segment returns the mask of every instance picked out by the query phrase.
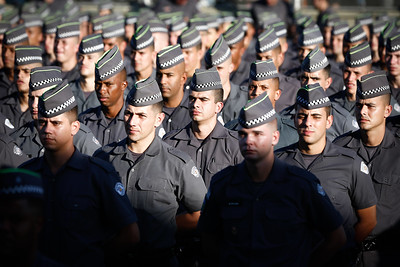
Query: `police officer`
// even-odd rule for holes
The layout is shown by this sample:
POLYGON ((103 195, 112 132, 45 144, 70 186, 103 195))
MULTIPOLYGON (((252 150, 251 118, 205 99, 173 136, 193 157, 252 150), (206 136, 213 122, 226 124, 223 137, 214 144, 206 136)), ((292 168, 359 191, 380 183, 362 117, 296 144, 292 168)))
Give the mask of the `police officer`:
POLYGON ((289 164, 303 168, 312 173, 320 180, 322 185, 333 204, 343 217, 347 240, 346 248, 342 251, 330 262, 329 266, 354 266, 358 255, 357 245, 363 241, 376 225, 376 198, 367 165, 352 151, 333 144, 326 138, 326 130, 332 125, 333 117, 330 111, 332 105, 323 88, 317 83, 304 86, 298 91, 297 97, 295 122, 299 136, 299 142, 276 152, 277 157, 289 164))
POLYGON ((80 43, 78 57, 78 67, 80 75, 79 79, 70 84, 72 90, 76 98, 78 107, 78 112, 80 113, 87 110, 87 109, 96 107, 100 105, 100 103, 96 95, 95 90, 95 64, 104 52, 104 46, 101 34, 94 34, 83 37, 80 43))
MULTIPOLYGON (((302 86, 319 83, 324 90, 328 93, 328 88, 330 88, 333 79, 330 72, 330 64, 325 55, 317 47, 307 55, 301 66, 302 71, 301 80, 302 86)), ((331 127, 327 131, 327 136, 330 141, 333 141, 337 137, 345 133, 352 131, 356 131, 358 128, 355 118, 351 116, 349 112, 336 103, 331 105, 331 113, 333 116, 333 121, 331 127)), ((295 106, 292 106, 282 112, 284 116, 294 117, 295 113, 295 106)))
POLYGON ((241 108, 243 107, 247 100, 246 92, 240 90, 239 86, 233 83, 229 80, 229 76, 233 69, 232 58, 230 49, 227 44, 222 35, 214 42, 212 47, 208 49, 205 55, 206 68, 208 69, 214 67, 216 67, 220 76, 221 81, 224 92, 223 100, 224 102, 224 106, 218 118, 219 121, 223 124, 225 124, 232 120, 236 119, 238 116, 241 108))
POLYGON ((357 120, 360 126, 360 130, 355 132, 336 141, 336 144, 353 150, 367 163, 378 200, 377 207, 377 225, 371 233, 363 243, 362 266, 397 266, 399 261, 398 251, 399 247, 398 238, 400 231, 399 225, 400 215, 397 211, 400 209, 400 202, 398 190, 400 166, 398 163, 400 154, 400 143, 385 126, 386 119, 390 115, 392 108, 390 104, 390 87, 385 72, 381 71, 362 76, 358 83, 357 93, 356 116, 357 120))
POLYGON ((176 230, 191 230, 195 229, 206 190, 203 180, 194 163, 187 154, 162 142, 156 135, 155 130, 161 124, 164 117, 162 110, 162 96, 156 81, 151 78, 137 82, 127 97, 125 112, 125 127, 128 137, 121 141, 104 147, 95 155, 112 163, 121 176, 123 185, 127 188, 127 194, 138 215, 141 234, 141 243, 133 259, 136 266, 177 266, 177 262, 172 250, 175 243, 175 236, 176 230), (184 206, 187 213, 176 216, 179 203, 184 206))
POLYGON ((0 241, 0 254, 2 261, 2 266, 7 267, 22 266, 55 267, 64 266, 42 255, 38 250, 38 240, 44 221, 43 209, 44 199, 42 180, 39 174, 28 170, 11 168, 5 168, 0 170, 0 241))
POLYGON ((72 21, 73 22, 66 22, 59 25, 57 27, 55 42, 54 46, 56 58, 56 64, 61 67, 62 74, 62 78, 72 82, 79 79, 79 74, 77 62, 77 53, 79 48, 80 28, 80 23, 72 21))
POLYGON ((149 24, 145 23, 146 24, 141 25, 136 29, 135 33, 132 37, 130 43, 132 50, 131 57, 131 61, 134 72, 129 74, 128 79, 128 83, 129 89, 133 88, 136 82, 151 77, 154 79, 156 74, 155 70, 153 67, 153 61, 155 60, 156 54, 154 47, 154 39, 151 33, 149 24))
POLYGON ((161 137, 166 133, 170 132, 170 131, 184 128, 190 121, 188 106, 188 98, 189 92, 183 88, 186 80, 184 57, 179 44, 168 46, 157 53, 156 67, 156 80, 161 91, 163 99, 163 111, 165 115, 165 118, 162 123, 163 133, 160 128, 159 136, 161 137))
MULTIPOLYGON (((391 89, 392 98, 393 96, 397 101, 399 107, 400 103, 400 35, 396 35, 388 38, 386 46, 386 58, 385 60, 388 72, 388 78, 391 89)), ((393 108, 396 109, 396 107, 393 108)))
POLYGON ((16 86, 17 92, 4 98, 0 102, 0 111, 8 118, 14 126, 18 128, 28 122, 32 119, 29 109, 28 101, 29 97, 29 82, 31 69, 42 66, 42 49, 37 46, 15 46, 15 71, 17 80, 11 86, 16 86))
POLYGON ((295 98, 297 90, 300 88, 300 82, 296 79, 292 77, 282 74, 280 67, 282 66, 285 56, 274 28, 272 26, 268 28, 258 36, 255 48, 257 55, 257 60, 265 60, 272 59, 278 72, 279 83, 279 87, 281 94, 279 98, 276 102, 274 107, 278 113, 295 103, 295 98))
MULTIPOLYGON (((43 153, 43 146, 40 140, 38 132, 36 128, 37 127, 38 111, 38 98, 46 91, 62 82, 61 74, 61 70, 59 67, 49 66, 44 67, 38 67, 31 70, 29 85, 29 108, 33 120, 30 121, 14 131, 11 136, 16 142, 17 144, 29 158, 41 156, 43 153)), ((86 125, 80 125, 79 131, 73 138, 74 144, 79 151, 84 154, 91 155, 99 148, 101 147, 100 144, 86 125)))
POLYGON ((217 174, 213 178, 202 209, 202 213, 199 222, 199 228, 203 235, 204 245, 216 266, 259 266, 263 265, 286 266, 303 266, 317 264, 323 265, 346 241, 345 233, 341 225, 342 219, 332 205, 315 176, 297 167, 291 166, 274 157, 273 146, 277 144, 279 139, 279 133, 276 127, 275 111, 265 92, 246 104, 240 114, 239 144, 241 152, 245 159, 242 163, 227 168, 217 174), (315 254, 311 255, 314 248, 312 240, 316 230, 325 236, 323 243, 318 247, 315 254))
POLYGON ((245 51, 245 47, 244 43, 245 39, 245 33, 244 26, 245 28, 245 23, 243 19, 236 19, 223 34, 224 39, 229 47, 231 52, 232 58, 233 69, 230 75, 230 80, 231 82, 240 86, 248 79, 248 71, 250 67, 250 62, 241 57, 245 51))
POLYGON ((210 183, 211 177, 216 173, 226 167, 237 164, 242 160, 237 141, 237 133, 231 130, 224 128, 222 124, 217 121, 217 115, 222 110, 223 104, 222 99, 223 91, 221 82, 217 71, 214 67, 208 70, 197 69, 192 79, 189 100, 189 110, 192 120, 185 128, 169 133, 164 139, 165 142, 187 153, 197 165, 208 189, 210 183))
POLYGON ((44 156, 33 159, 23 164, 23 168, 40 173, 43 178, 45 197, 45 220, 40 249, 44 254, 68 265, 81 266, 105 266, 104 262, 106 253, 117 259, 127 251, 132 249, 133 245, 139 241, 139 233, 136 215, 130 205, 123 186, 117 173, 111 165, 104 161, 81 154, 73 145, 73 136, 78 132, 80 123, 77 119, 77 108, 74 96, 68 85, 67 80, 55 87, 46 91, 39 99, 39 107, 38 130, 40 139, 45 148, 44 156))
POLYGON ((96 63, 95 68, 95 89, 100 106, 89 109, 79 115, 79 121, 89 127, 97 139, 103 146, 113 142, 117 142, 124 139, 127 135, 124 131, 124 97, 124 92, 127 87, 128 83, 126 79, 126 72, 123 64, 123 60, 117 46, 115 46, 103 54, 96 63))

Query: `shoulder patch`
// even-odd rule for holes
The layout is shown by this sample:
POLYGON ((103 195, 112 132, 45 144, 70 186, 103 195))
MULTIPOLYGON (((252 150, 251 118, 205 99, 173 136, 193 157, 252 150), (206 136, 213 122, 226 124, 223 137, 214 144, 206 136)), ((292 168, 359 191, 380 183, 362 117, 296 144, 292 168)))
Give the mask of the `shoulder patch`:
POLYGON ((221 115, 220 114, 217 116, 217 120, 223 125, 225 124, 223 119, 221 115))
POLYGON ((352 121, 352 125, 355 129, 359 129, 359 126, 356 120, 357 119, 353 119, 352 121))
POLYGON ((8 118, 6 119, 5 120, 5 124, 8 128, 13 129, 15 128, 13 124, 12 124, 8 118))
POLYGON ((369 173, 369 171, 368 166, 363 162, 365 161, 361 161, 360 170, 362 172, 368 175, 369 173))
POLYGON ((94 143, 99 147, 101 147, 101 145, 98 140, 97 140, 95 136, 93 136, 92 139, 93 143, 94 143))
POLYGON ((125 194, 125 189, 122 183, 120 182, 118 182, 116 183, 114 188, 117 193, 122 196, 126 195, 125 194))
POLYGON ((325 196, 326 194, 321 184, 318 183, 317 186, 317 191, 320 195, 325 196))
POLYGON ((23 154, 22 150, 16 145, 14 145, 13 149, 13 153, 18 156, 22 156, 23 154))
POLYGON ((394 108, 395 111, 400 112, 400 105, 397 103, 395 103, 393 108, 394 108))
POLYGON ((193 166, 191 170, 191 174, 197 178, 200 176, 200 173, 196 166, 193 166))

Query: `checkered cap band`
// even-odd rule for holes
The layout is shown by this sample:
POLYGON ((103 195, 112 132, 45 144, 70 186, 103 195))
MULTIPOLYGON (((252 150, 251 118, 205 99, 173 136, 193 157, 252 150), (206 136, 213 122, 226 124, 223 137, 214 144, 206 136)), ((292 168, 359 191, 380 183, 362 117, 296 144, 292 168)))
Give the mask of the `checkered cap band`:
POLYGON ((252 63, 250 67, 250 73, 249 78, 254 81, 266 80, 267 79, 277 78, 278 76, 278 72, 274 64, 272 59, 271 59, 264 61, 258 60, 252 63))
POLYGON ((38 67, 31 70, 29 84, 30 90, 34 91, 53 86, 60 84, 62 82, 61 69, 60 67, 48 66, 44 66, 46 67, 38 67))
POLYGON ((205 59, 207 65, 210 66, 217 66, 224 62, 231 56, 231 52, 222 35, 220 35, 220 37, 216 40, 211 48, 206 52, 205 59))
POLYGON ((103 40, 101 34, 93 34, 91 35, 85 36, 82 40, 79 47, 79 52, 82 54, 88 54, 98 52, 103 52, 104 50, 104 45, 103 40))
POLYGON ((4 34, 10 27, 10 23, 8 22, 0 21, 0 34, 4 34))
POLYGON ((396 52, 400 50, 400 34, 397 35, 389 38, 388 38, 387 42, 386 47, 387 52, 396 52))
POLYGON ((361 25, 359 23, 351 28, 346 32, 344 37, 344 41, 351 43, 357 42, 362 40, 366 38, 366 34, 361 25))
POLYGON ((269 122, 276 118, 276 112, 272 105, 267 93, 266 92, 251 100, 241 109, 238 120, 240 125, 245 128, 252 128, 269 122))
POLYGON ((329 98, 326 94, 325 90, 317 83, 315 84, 311 84, 299 89, 297 93, 296 99, 296 103, 307 109, 314 109, 331 105, 329 98))
POLYGON ((44 194, 43 186, 41 177, 39 174, 29 170, 17 168, 4 168, 0 170, 0 199, 9 198, 43 198, 44 194))
POLYGON ((124 63, 120 52, 118 48, 118 46, 114 46, 113 48, 105 52, 99 59, 96 63, 95 66, 95 75, 101 80, 106 80, 111 77, 122 71, 124 68, 124 63))
POLYGON ((362 75, 361 79, 357 81, 357 95, 362 99, 366 99, 375 97, 391 93, 389 83, 385 71, 377 71, 363 76, 362 75))
POLYGON ((353 47, 346 53, 345 58, 345 64, 350 67, 357 67, 367 65, 372 63, 372 59, 370 46, 367 42, 363 42, 363 43, 353 47))
POLYGON ((306 57, 303 61, 301 65, 302 70, 310 73, 318 71, 322 69, 323 69, 329 65, 329 62, 327 58, 324 53, 323 54, 317 46, 316 48, 311 51, 306 57))
POLYGON ((154 78, 150 77, 146 79, 136 82, 134 88, 129 93, 126 99, 127 104, 134 106, 145 106, 152 105, 158 103, 162 101, 162 95, 157 83, 154 78))
POLYGON ((122 36, 126 35, 125 34, 125 25, 124 20, 118 20, 120 21, 104 22, 102 28, 102 36, 104 39, 122 36))
POLYGON ((80 26, 79 22, 68 22, 57 26, 56 38, 59 39, 74 37, 79 37, 80 35, 80 26))
POLYGON ((38 107, 38 111, 45 117, 51 118, 66 112, 70 110, 76 106, 75 97, 69 85, 67 79, 60 84, 54 88, 50 89, 43 93, 43 94, 39 99, 38 107))
POLYGON ((223 34, 223 36, 226 42, 229 46, 237 43, 243 39, 245 35, 243 28, 245 24, 243 20, 239 20, 234 22, 233 22, 227 30, 223 34))
POLYGON ((164 33, 168 33, 168 30, 166 26, 162 21, 158 20, 150 20, 148 23, 150 27, 150 31, 153 33, 159 32, 164 33))
POLYGON ((181 49, 179 44, 176 45, 170 46, 169 46, 161 50, 157 55, 157 66, 159 69, 163 69, 170 68, 183 62, 184 62, 184 57, 181 49))
POLYGON ((361 16, 357 18, 356 19, 356 23, 362 25, 368 25, 373 23, 373 19, 371 15, 368 14, 368 15, 361 16))
POLYGON ((150 30, 150 26, 147 24, 145 24, 138 27, 135 33, 131 39, 131 47, 135 50, 140 50, 145 48, 153 44, 154 43, 154 39, 152 35, 150 30))
POLYGON ((382 29, 383 31, 387 24, 387 21, 375 21, 373 24, 373 32, 374 34, 378 34, 381 33, 382 29))
POLYGON ((191 80, 190 89, 194 91, 206 91, 220 89, 222 88, 222 84, 218 72, 215 67, 211 68, 207 70, 203 69, 196 69, 194 74, 191 80))
POLYGON ((276 35, 275 31, 273 27, 270 27, 265 31, 257 38, 256 45, 256 51, 257 53, 261 53, 272 50, 273 49, 279 46, 279 40, 276 35))
POLYGON ((345 34, 349 29, 349 27, 347 23, 345 22, 337 22, 339 23, 335 23, 333 27, 331 33, 332 31, 332 35, 336 36, 337 35, 345 34))
POLYGON ((42 51, 41 47, 35 46, 16 46, 15 49, 15 61, 16 65, 25 65, 35 63, 42 63, 42 55, 43 51, 42 51))
POLYGON ((312 45, 319 44, 323 43, 323 37, 320 30, 319 30, 318 26, 315 26, 311 28, 307 28, 303 30, 301 35, 300 38, 300 45, 303 46, 308 46, 312 45))
POLYGON ((11 45, 23 42, 28 40, 28 36, 24 25, 21 25, 14 27, 5 32, 3 42, 7 45, 11 45))
POLYGON ((43 26, 43 21, 41 20, 32 20, 34 21, 29 21, 25 22, 25 27, 27 28, 32 27, 43 26))
POLYGON ((191 26, 183 30, 183 31, 179 37, 178 38, 178 43, 180 44, 183 49, 193 47, 201 43, 201 38, 199 33, 195 27, 191 26))

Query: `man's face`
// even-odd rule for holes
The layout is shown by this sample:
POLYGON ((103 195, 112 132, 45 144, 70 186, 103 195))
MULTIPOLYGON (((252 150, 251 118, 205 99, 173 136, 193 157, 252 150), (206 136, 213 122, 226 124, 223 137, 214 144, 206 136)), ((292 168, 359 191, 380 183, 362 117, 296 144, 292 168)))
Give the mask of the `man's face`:
POLYGON ((168 33, 162 32, 154 32, 156 33, 152 33, 152 35, 154 39, 154 49, 156 53, 157 53, 169 45, 169 37, 168 33))
POLYGON ((78 37, 72 37, 70 38, 56 39, 55 44, 55 50, 56 60, 61 63, 64 63, 69 61, 74 58, 76 58, 76 54, 78 51, 79 46, 78 41, 78 37))
POLYGON ((48 54, 52 54, 56 53, 54 51, 55 41, 56 33, 51 33, 49 34, 45 34, 45 43, 44 41, 45 48, 45 52, 48 54))
POLYGON ((229 83, 230 73, 231 73, 233 69, 233 65, 230 60, 226 60, 226 61, 217 66, 216 67, 220 77, 222 85, 227 85, 225 84, 229 83))
POLYGON ((332 27, 328 26, 324 27, 322 32, 324 39, 324 46, 327 47, 331 47, 331 33, 332 27))
POLYGON ((219 37, 219 33, 216 28, 209 28, 208 31, 208 39, 207 37, 208 42, 205 44, 205 48, 208 49, 211 47, 218 38, 219 37))
POLYGON ((400 76, 400 51, 395 51, 397 52, 387 52, 386 55, 386 63, 388 71, 391 76, 398 77, 400 76))
POLYGON ((298 51, 298 55, 300 62, 304 62, 303 61, 310 52, 318 46, 316 45, 312 45, 308 46, 300 46, 298 51))
POLYGON ((23 253, 31 250, 34 246, 43 223, 43 217, 35 213, 32 208, 27 199, 2 199, 0 202, 0 255, 4 261, 4 259, 10 260, 10 257, 20 257, 22 252, 23 253))
POLYGON ((239 145, 241 153, 246 161, 255 162, 260 161, 273 154, 273 146, 277 144, 279 140, 279 132, 275 129, 269 124, 265 124, 249 129, 240 127, 238 132, 239 140, 239 145))
POLYGON ((39 98, 46 90, 46 88, 45 88, 34 91, 30 91, 29 96, 29 108, 33 119, 36 120, 38 119, 38 104, 39 98))
POLYGON ((331 83, 331 81, 330 77, 327 77, 327 75, 324 71, 323 69, 315 72, 303 72, 301 76, 301 86, 303 87, 307 85, 318 83, 320 84, 322 88, 326 91, 329 87, 331 83))
POLYGON ((182 94, 183 90, 183 86, 186 81, 186 77, 184 73, 184 67, 181 63, 179 64, 167 69, 157 69, 156 79, 161 91, 163 98, 170 98, 182 94))
POLYGON ((356 94, 357 88, 357 80, 358 80, 364 75, 368 74, 370 69, 371 68, 367 65, 362 66, 358 67, 354 67, 352 68, 345 65, 343 72, 343 77, 345 85, 349 93, 353 95, 356 94))
POLYGON ((194 47, 193 47, 182 49, 183 55, 184 55, 185 69, 185 73, 187 73, 187 75, 192 75, 195 71, 195 70, 200 64, 201 59, 202 55, 202 50, 197 48, 196 46, 194 47))
POLYGON ((191 90, 189 98, 189 113, 193 121, 198 122, 196 123, 203 122, 208 122, 213 120, 216 116, 221 110, 223 106, 222 102, 215 103, 215 92, 212 90, 200 92, 194 91, 191 90))
POLYGON ((326 134, 326 130, 329 129, 333 121, 333 115, 327 116, 326 109, 322 107, 316 109, 308 110, 300 106, 298 106, 295 117, 295 124, 300 139, 304 141, 307 144, 316 144, 322 141, 325 142, 326 134))
POLYGON ((42 41, 43 41, 43 37, 42 28, 38 26, 34 27, 27 27, 26 29, 27 35, 28 33, 29 44, 32 45, 39 46, 42 41))
POLYGON ((16 45, 9 45, 3 44, 2 49, 2 60, 3 58, 4 67, 9 68, 7 69, 12 69, 14 68, 15 54, 15 49, 16 45))
POLYGON ((115 45, 119 46, 118 45, 117 37, 111 37, 113 38, 109 38, 103 39, 104 47, 104 51, 107 51, 114 47, 115 45))
POLYGON ((241 57, 244 52, 244 39, 241 40, 241 41, 237 43, 230 46, 232 58, 232 63, 234 64, 234 68, 236 69, 238 68, 241 61, 241 57))
POLYGON ((379 45, 379 34, 381 33, 376 33, 378 34, 372 34, 371 39, 370 45, 371 49, 371 51, 378 51, 379 45))
POLYGON ((332 51, 334 55, 343 55, 343 42, 344 34, 339 34, 341 35, 332 35, 331 40, 331 45, 332 51))
POLYGON ((152 47, 150 46, 140 50, 132 50, 131 56, 132 62, 134 66, 135 71, 140 72, 141 72, 150 68, 152 68, 154 55, 155 53, 152 47))
POLYGON ((46 150, 57 152, 58 151, 62 151, 73 144, 73 137, 79 129, 80 125, 78 121, 70 122, 68 116, 64 113, 54 117, 50 118, 44 118, 39 112, 37 128, 39 133, 39 137, 41 142, 46 150))
POLYGON ((269 59, 272 59, 277 70, 279 70, 280 65, 281 66, 283 59, 283 55, 282 53, 278 53, 278 51, 274 49, 261 53, 257 53, 257 59, 260 60, 265 61, 269 59))
POLYGON ((269 98, 274 107, 276 101, 279 99, 281 92, 279 89, 279 83, 273 79, 269 79, 260 81, 254 81, 250 79, 249 81, 248 94, 248 100, 253 99, 265 92, 267 92, 269 98))
POLYGON ((78 66, 80 74, 83 77, 93 77, 95 72, 95 64, 100 57, 101 55, 101 53, 93 53, 89 54, 79 54, 78 61, 78 66))
POLYGON ((162 112, 159 113, 155 111, 154 107, 152 105, 148 106, 137 107, 127 104, 124 114, 125 128, 128 138, 133 142, 137 142, 146 140, 153 139, 155 134, 155 130, 162 122, 164 115, 162 112))
POLYGON ((16 67, 16 71, 17 87, 19 92, 22 93, 29 93, 29 89, 30 73, 31 69, 42 66, 42 64, 38 63, 33 63, 31 64, 30 64, 19 66, 16 67))
POLYGON ((372 130, 385 125, 385 119, 390 115, 392 107, 385 102, 385 96, 379 96, 374 98, 366 99, 361 99, 357 98, 355 113, 357 121, 361 129, 367 131, 372 130))
POLYGON ((95 85, 95 89, 97 97, 101 105, 105 107, 112 107, 123 101, 123 93, 127 86, 127 81, 122 79, 121 72, 111 77, 106 80, 98 80, 96 76, 95 85))

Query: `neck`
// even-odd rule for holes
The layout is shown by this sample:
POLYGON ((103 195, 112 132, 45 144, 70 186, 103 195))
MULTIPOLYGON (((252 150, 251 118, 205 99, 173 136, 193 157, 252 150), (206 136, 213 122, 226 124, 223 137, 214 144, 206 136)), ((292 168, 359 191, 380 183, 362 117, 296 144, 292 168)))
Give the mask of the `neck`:
POLYGON ((187 72, 186 73, 188 78, 193 77, 194 74, 196 69, 200 69, 201 67, 201 63, 202 62, 198 61, 195 67, 196 68, 194 68, 191 70, 187 72))
POLYGON ((234 67, 233 71, 236 71, 239 67, 241 63, 242 60, 240 56, 238 63, 234 65, 234 67))
POLYGON ((5 73, 10 81, 14 81, 14 69, 4 68, 5 72, 5 73))
POLYGON ((265 181, 268 177, 272 169, 274 162, 274 154, 272 153, 265 158, 259 161, 250 161, 246 160, 245 163, 248 171, 250 175, 251 180, 255 182, 261 182, 265 181))
POLYGON ((166 98, 162 99, 164 100, 164 106, 170 108, 175 108, 179 106, 182 101, 184 94, 183 84, 180 89, 179 89, 177 94, 173 96, 166 98))
POLYGON ((101 108, 102 111, 106 117, 111 118, 115 118, 121 110, 123 106, 123 101, 124 101, 122 97, 121 98, 119 101, 119 102, 112 106, 107 107, 102 105, 101 108))
POLYGON ((28 101, 29 103, 29 93, 21 93, 21 91, 18 95, 19 100, 20 104, 21 111, 24 112, 29 108, 28 101))
POLYGON ((321 154, 323 151, 326 145, 326 136, 320 140, 320 141, 315 144, 308 144, 304 142, 304 140, 299 139, 299 148, 300 152, 304 154, 311 155, 321 154))
POLYGON ((212 121, 202 122, 204 123, 192 121, 192 126, 191 126, 193 133, 197 139, 199 139, 203 140, 208 137, 215 127, 217 122, 216 116, 215 116, 210 120, 212 121))
POLYGON ((369 146, 376 146, 380 145, 383 140, 385 133, 385 124, 383 124, 383 125, 367 131, 362 130, 360 131, 361 135, 361 139, 364 145, 369 146))
POLYGON ((344 58, 345 59, 342 53, 338 54, 335 54, 334 59, 335 57, 335 61, 339 63, 344 62, 344 58))
POLYGON ((128 136, 127 141, 127 146, 129 150, 135 153, 142 154, 140 153, 144 153, 151 144, 153 141, 155 137, 155 131, 152 131, 154 132, 147 137, 146 138, 139 141, 132 141, 128 136))
POLYGON ((75 57, 72 57, 71 59, 65 62, 61 63, 60 64, 61 70, 62 72, 66 72, 70 71, 77 65, 77 61, 75 57))
POLYGON ((400 76, 393 76, 389 75, 388 78, 390 85, 394 88, 400 88, 400 76))
POLYGON ((140 72, 135 72, 136 80, 139 81, 145 79, 146 79, 151 76, 152 72, 153 72, 153 68, 151 67, 149 67, 149 68, 140 72))
POLYGON ((94 76, 85 77, 81 76, 80 81, 80 85, 82 89, 83 92, 93 92, 95 89, 95 76, 93 75, 94 76))
POLYGON ((357 101, 356 100, 356 94, 353 94, 349 92, 350 91, 346 89, 345 91, 345 95, 348 100, 348 101, 353 102, 357 101))
POLYGON ((229 80, 228 79, 227 83, 222 86, 223 88, 223 100, 225 101, 228 97, 230 93, 231 89, 231 85, 229 80))
POLYGON ((44 158, 45 156, 46 161, 50 167, 52 174, 56 174, 60 169, 63 165, 64 166, 67 162, 72 156, 75 150, 72 139, 71 138, 71 142, 62 149, 58 150, 60 151, 55 151, 45 150, 44 158))

